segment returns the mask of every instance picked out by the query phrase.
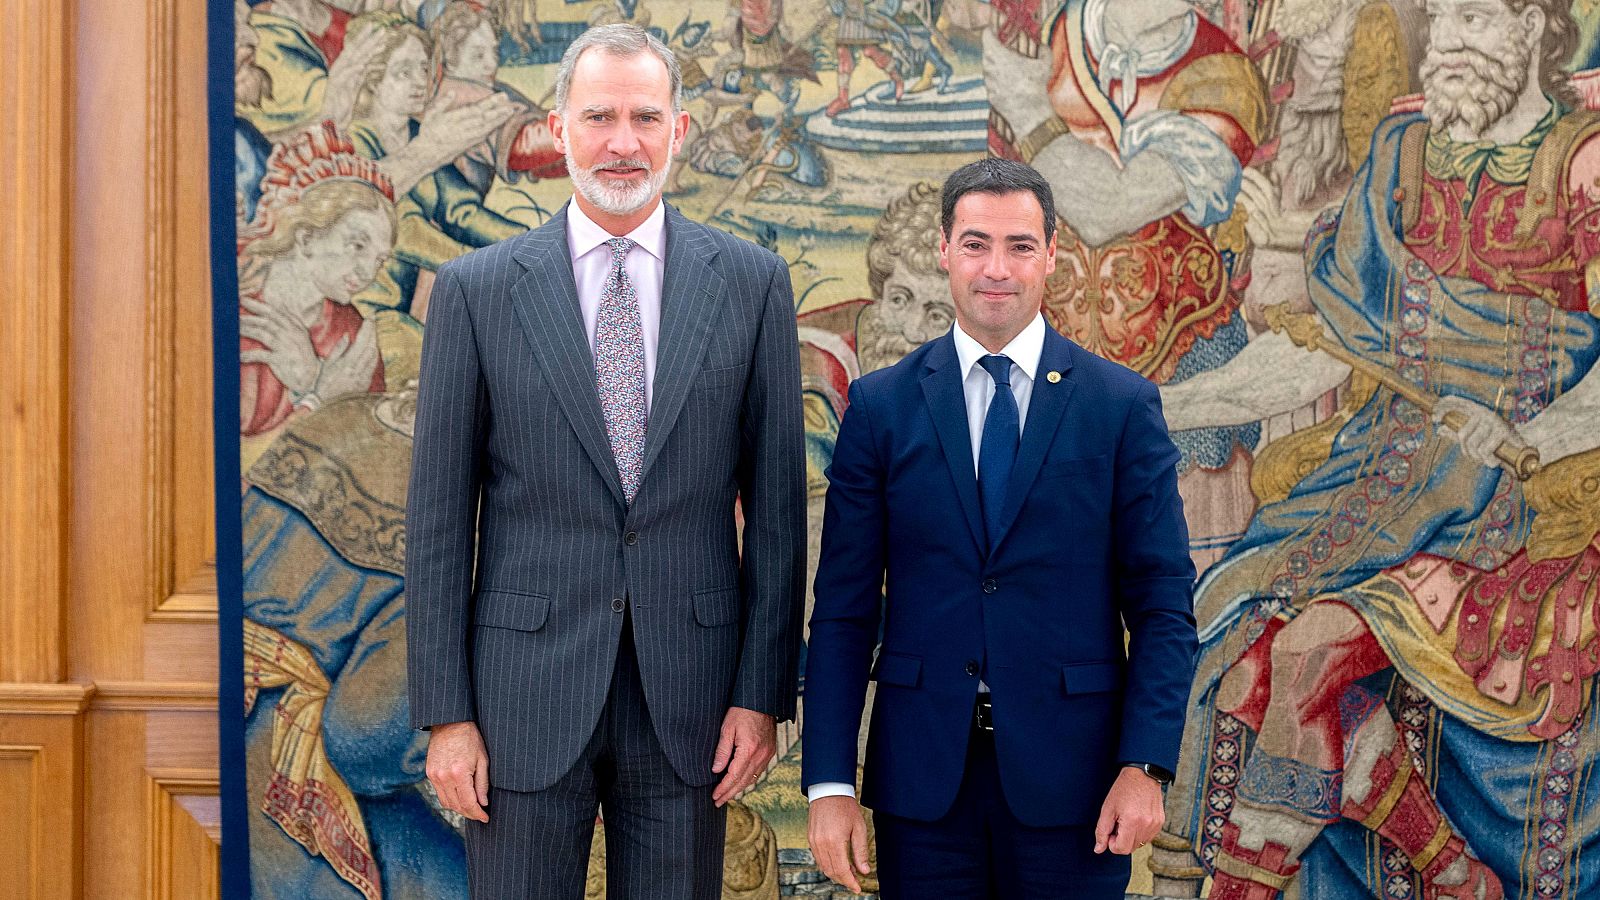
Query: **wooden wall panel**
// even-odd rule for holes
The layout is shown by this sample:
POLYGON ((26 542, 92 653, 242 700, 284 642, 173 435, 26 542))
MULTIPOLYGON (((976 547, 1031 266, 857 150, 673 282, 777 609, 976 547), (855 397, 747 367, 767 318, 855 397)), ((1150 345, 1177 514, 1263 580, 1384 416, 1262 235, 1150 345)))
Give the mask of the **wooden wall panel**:
POLYGON ((83 770, 84 712, 93 690, 79 685, 34 685, 0 684, 0 821, 8 831, 0 841, 0 895, 27 900, 74 900, 82 895, 81 863, 83 850, 83 770))
POLYGON ((149 578, 152 621, 216 621, 216 589, 210 377, 209 209, 206 179, 207 147, 192 136, 205 134, 205 34, 188 15, 180 28, 179 13, 203 12, 203 6, 184 0, 151 0, 145 5, 147 45, 146 133, 151 136, 146 169, 151 201, 145 212, 146 293, 149 298, 144 369, 147 404, 145 411, 149 578))
POLYGON ((0 872, 30 871, 29 896, 59 900, 218 896, 216 573, 212 493, 205 0, 13 0, 0 39, 0 162, 9 176, 0 180, 0 372, 0 748, 0 807, 0 820, 50 836, 47 841, 0 841, 0 872))
POLYGON ((9 745, 0 743, 0 821, 21 824, 8 840, 0 840, 0 872, 4 872, 13 890, 19 889, 23 897, 39 897, 41 872, 38 865, 42 842, 41 825, 44 820, 44 810, 40 808, 42 789, 42 747, 35 745, 9 745))
POLYGON ((218 782, 215 771, 153 770, 147 780, 146 800, 149 817, 147 829, 147 876, 145 896, 149 900, 208 900, 220 894, 218 873, 220 830, 220 811, 217 804, 218 782))
POLYGON ((15 0, 7 3, 6 26, 0 36, 0 172, 0 264, 0 382, 0 682, 55 682, 66 675, 63 623, 66 578, 67 456, 67 188, 65 159, 69 150, 68 5, 56 0, 15 0))

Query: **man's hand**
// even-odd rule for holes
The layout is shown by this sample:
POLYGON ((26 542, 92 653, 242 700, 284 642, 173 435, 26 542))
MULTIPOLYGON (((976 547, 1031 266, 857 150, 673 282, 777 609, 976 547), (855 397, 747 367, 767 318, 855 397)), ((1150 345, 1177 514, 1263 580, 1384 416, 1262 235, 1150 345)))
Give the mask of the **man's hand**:
POLYGON ((435 725, 431 730, 425 769, 427 778, 434 787, 443 805, 469 819, 486 823, 489 791, 489 761, 480 733, 472 721, 435 725))
POLYGON ((1440 424, 1443 432, 1457 440, 1466 456, 1487 468, 1505 465, 1494 454, 1502 444, 1519 445, 1516 433, 1508 423, 1492 410, 1471 400, 1457 396, 1445 396, 1436 402, 1432 415, 1433 421, 1440 424), (1445 421, 1447 416, 1452 417, 1450 422, 1445 421))
POLYGON ((1149 842, 1160 830, 1164 822, 1163 796, 1159 783, 1139 769, 1124 767, 1108 793, 1095 828, 1095 853, 1101 853, 1108 849, 1115 854, 1126 855, 1149 842))
POLYGON ((860 804, 854 796, 837 795, 820 798, 810 803, 809 812, 808 842, 818 866, 831 880, 846 887, 853 893, 861 893, 858 875, 869 874, 867 830, 860 804))
POLYGON ((286 311, 264 301, 241 296, 240 303, 244 310, 239 319, 240 335, 264 344, 264 349, 243 350, 240 356, 242 363, 265 363, 283 386, 293 394, 302 395, 314 389, 321 364, 305 326, 286 311))
POLYGON ((364 393, 369 391, 380 356, 374 322, 370 319, 363 322, 353 339, 342 337, 322 365, 315 386, 315 392, 320 400, 325 403, 349 394, 364 393))
POLYGON ((772 716, 746 709, 735 707, 728 710, 722 726, 720 739, 715 751, 712 770, 717 773, 725 773, 713 794, 714 803, 720 807, 751 787, 773 757, 776 746, 775 720, 772 716))
POLYGON ((325 85, 322 117, 333 120, 340 129, 347 127, 353 116, 353 109, 361 84, 367 77, 383 47, 387 30, 374 27, 362 31, 346 42, 340 54, 329 68, 325 85))

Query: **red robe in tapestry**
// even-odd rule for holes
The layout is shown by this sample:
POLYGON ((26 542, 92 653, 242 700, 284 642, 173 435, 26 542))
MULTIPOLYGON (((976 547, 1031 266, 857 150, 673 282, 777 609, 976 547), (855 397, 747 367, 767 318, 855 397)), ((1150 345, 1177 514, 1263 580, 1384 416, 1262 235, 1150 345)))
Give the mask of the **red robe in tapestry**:
MULTIPOLYGON (((1175 212, 1095 249, 1079 242, 1069 229, 1061 233, 1057 275, 1052 278, 1045 313, 1053 326, 1091 351, 1124 364, 1160 383, 1167 381, 1196 338, 1210 338, 1231 316, 1239 301, 1229 285, 1230 271, 1208 231, 1175 212)), ((1139 80, 1136 101, 1123 114, 1128 121, 1159 109, 1174 109, 1201 122, 1219 137, 1243 165, 1253 156, 1259 135, 1258 112, 1264 104, 1260 82, 1249 61, 1221 30, 1199 16, 1189 50, 1163 71, 1139 80), (1209 85, 1202 100, 1192 88, 1209 85)), ((1085 39, 1071 35, 1070 15, 1062 14, 1051 25, 1048 50, 1055 57, 1048 92, 1052 107, 1073 136, 1118 158, 1122 155, 1112 130, 1090 96, 1105 100, 1097 85, 1080 83, 1069 58, 1070 46, 1085 39)), ((1018 151, 991 128, 989 149, 996 155, 1019 159, 1018 151)), ((1108 91, 1112 97, 1120 93, 1120 81, 1112 81, 1108 91)))

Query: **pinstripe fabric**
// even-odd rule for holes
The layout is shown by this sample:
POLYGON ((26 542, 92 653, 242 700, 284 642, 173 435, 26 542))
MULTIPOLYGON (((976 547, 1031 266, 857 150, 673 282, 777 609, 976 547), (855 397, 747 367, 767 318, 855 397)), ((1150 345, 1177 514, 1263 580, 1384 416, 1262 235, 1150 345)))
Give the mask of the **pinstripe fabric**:
POLYGON ((780 257, 694 222, 668 207, 662 318, 640 489, 626 505, 607 437, 567 249, 564 210, 536 231, 459 258, 440 268, 424 340, 407 520, 408 686, 413 726, 474 719, 485 736, 495 788, 540 791, 570 771, 596 730, 613 672, 626 597, 650 721, 675 772, 691 787, 714 782, 710 764, 721 722, 729 705, 793 718, 804 570, 804 478, 797 336, 788 272, 780 257), (737 496, 744 516, 742 560, 733 511, 737 496))
POLYGON ((605 817, 607 896, 616 900, 720 900, 727 811, 712 804, 713 785, 690 787, 677 777, 648 722, 633 644, 625 628, 607 702, 598 726, 575 765, 552 786, 536 792, 491 790, 489 823, 467 822, 470 893, 477 900, 573 900, 583 896, 597 802, 605 817))

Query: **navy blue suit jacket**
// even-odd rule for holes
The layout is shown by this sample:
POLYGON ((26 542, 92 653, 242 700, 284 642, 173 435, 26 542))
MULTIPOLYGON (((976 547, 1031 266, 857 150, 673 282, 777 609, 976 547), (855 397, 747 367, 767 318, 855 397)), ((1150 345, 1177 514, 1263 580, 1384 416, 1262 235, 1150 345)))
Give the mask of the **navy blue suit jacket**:
POLYGON ((1176 480, 1177 451, 1167 434, 1155 385, 1129 370, 1090 354, 1048 328, 1004 510, 1005 525, 991 553, 986 546, 957 354, 950 333, 852 384, 831 467, 807 663, 802 784, 856 781, 857 736, 869 677, 878 682, 866 754, 862 803, 876 810, 919 820, 937 820, 951 807, 962 778, 974 700, 981 677, 992 690, 996 746, 1004 795, 1021 822, 1040 827, 1093 823, 1122 761, 1149 762, 1175 771, 1197 644, 1192 607, 1193 568, 1176 480))

